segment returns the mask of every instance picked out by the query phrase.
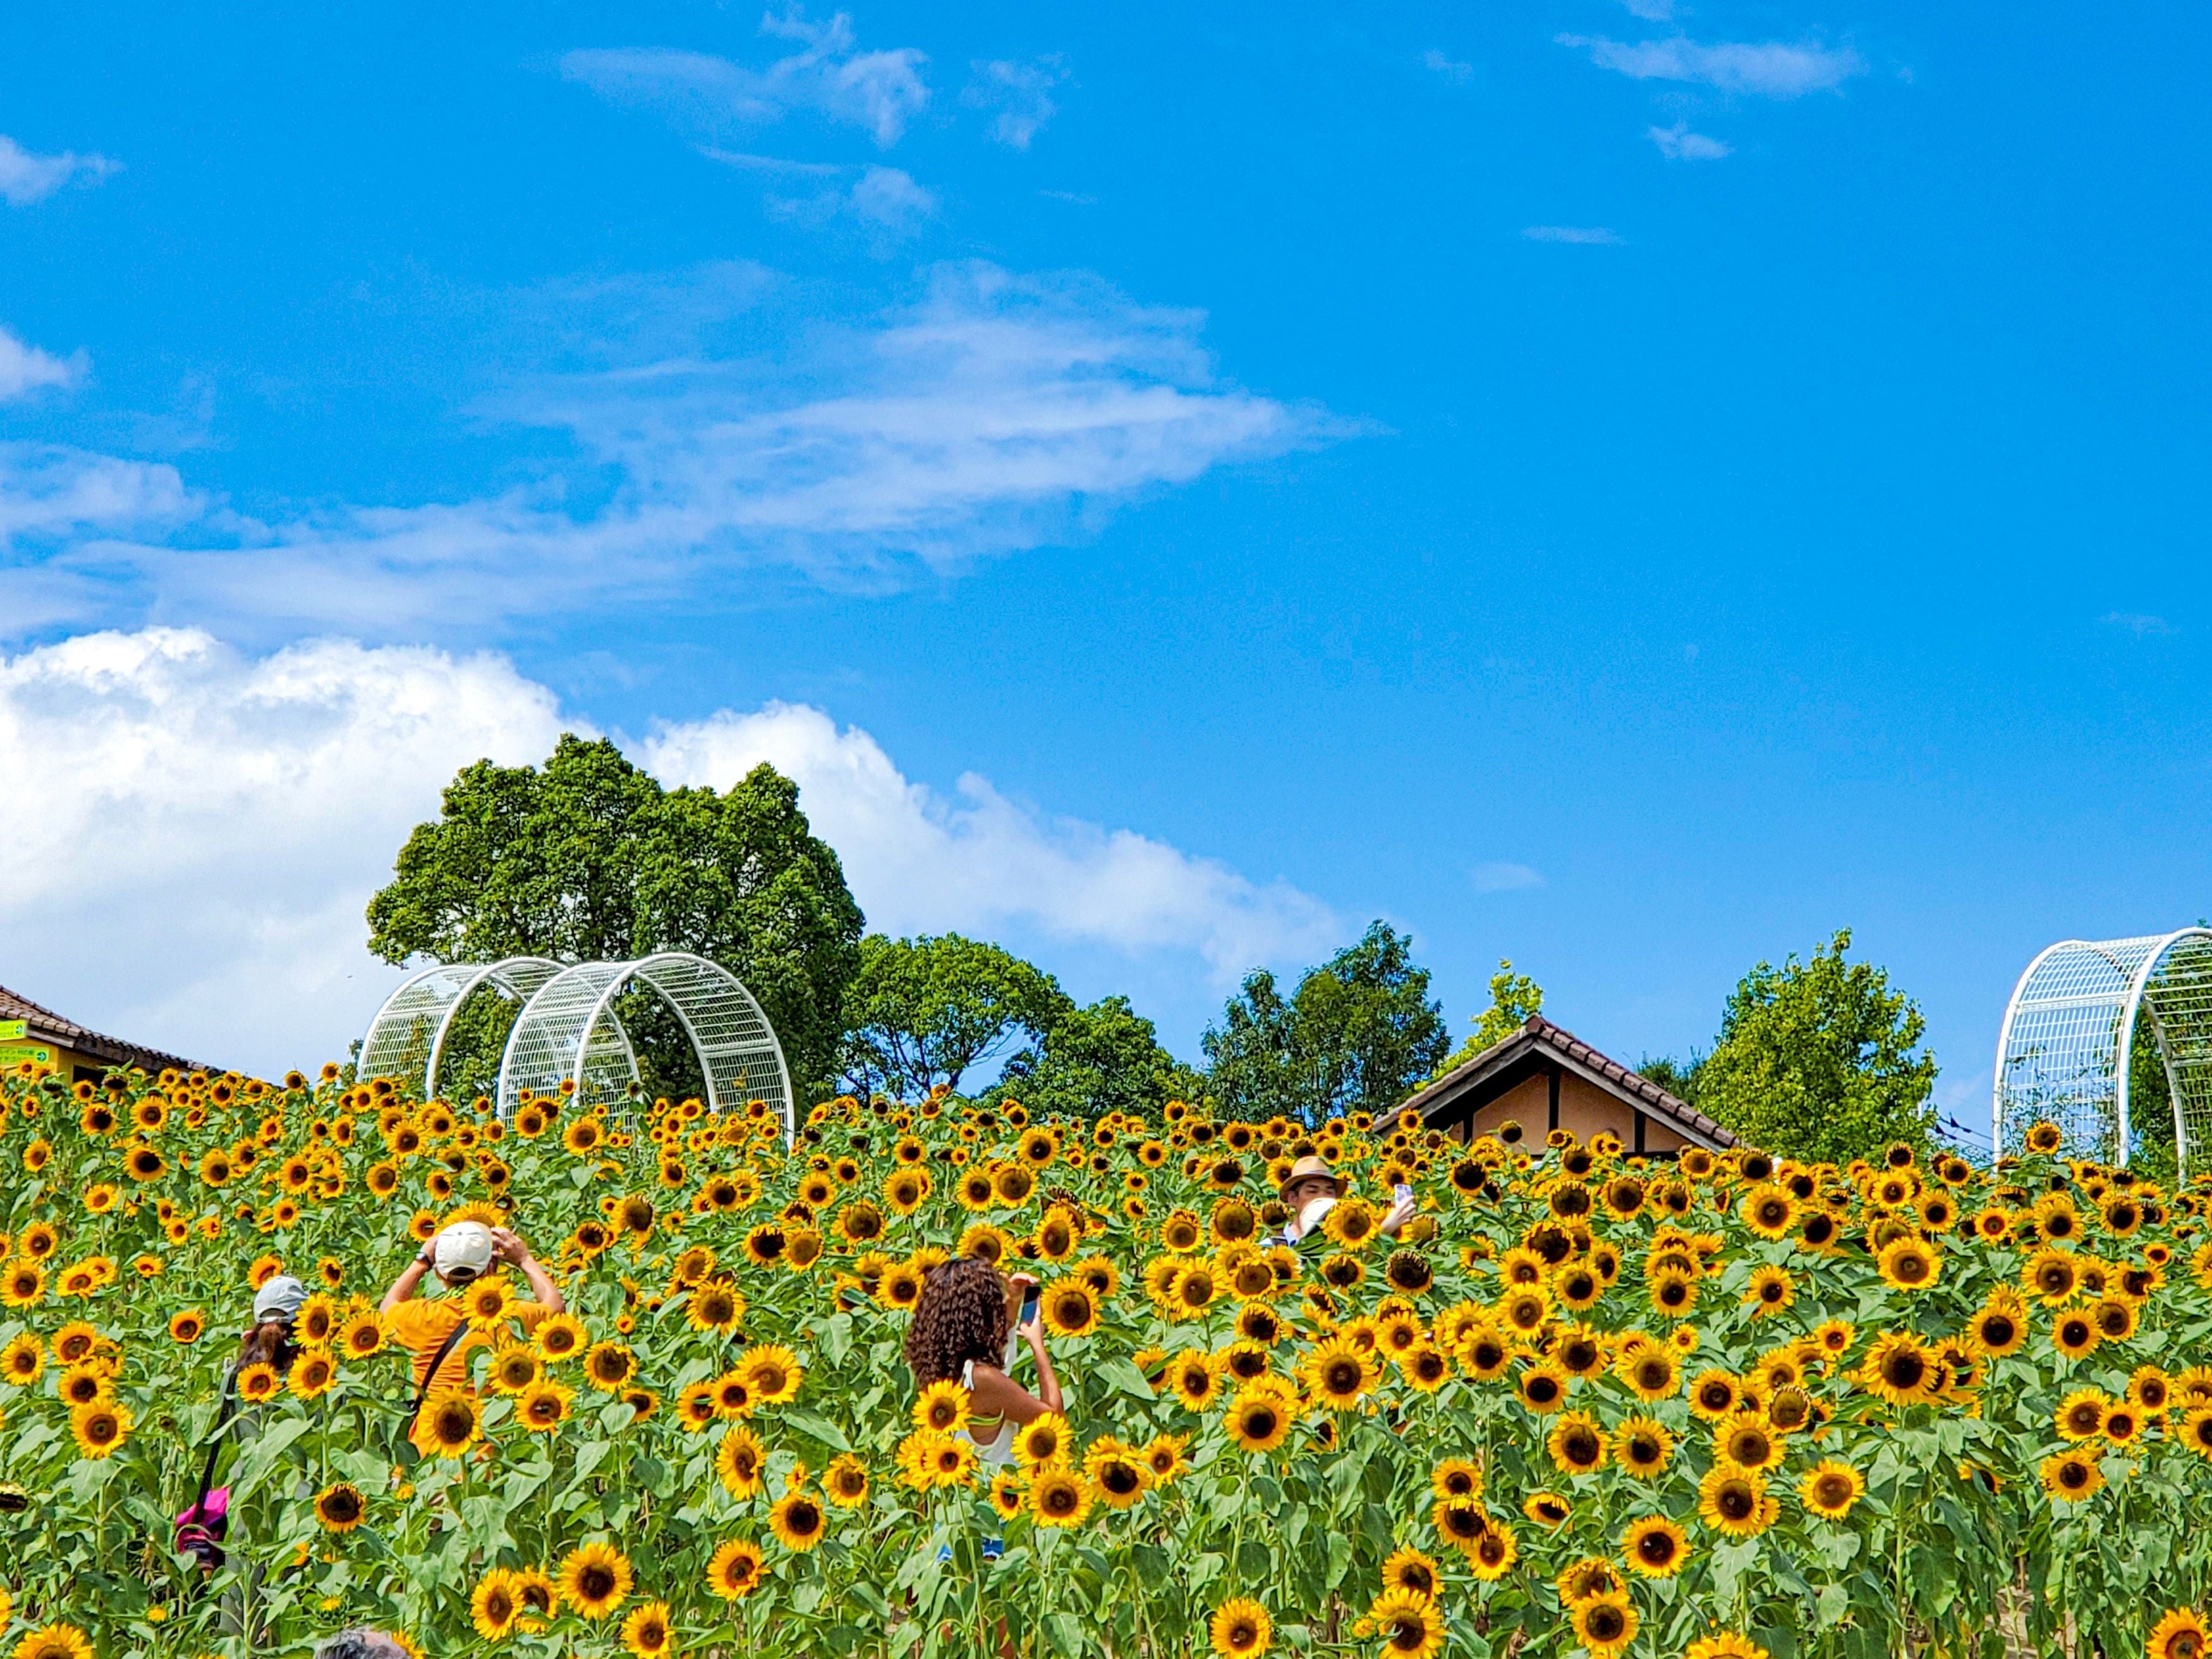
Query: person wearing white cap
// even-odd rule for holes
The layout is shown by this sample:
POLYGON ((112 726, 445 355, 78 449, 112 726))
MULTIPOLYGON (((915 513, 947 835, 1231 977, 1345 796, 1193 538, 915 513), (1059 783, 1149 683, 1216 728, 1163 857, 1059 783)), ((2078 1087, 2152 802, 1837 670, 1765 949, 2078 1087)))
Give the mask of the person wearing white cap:
POLYGON ((479 1329, 464 1330, 469 1317, 458 1296, 416 1299, 416 1293, 426 1275, 434 1275, 442 1287, 460 1292, 505 1263, 514 1267, 527 1282, 535 1299, 512 1301, 507 1314, 529 1332, 548 1316, 565 1311, 565 1301, 556 1284, 514 1231, 471 1219, 451 1223, 434 1237, 384 1295, 380 1307, 396 1339, 412 1352, 417 1390, 470 1389, 468 1355, 473 1348, 489 1345, 491 1339, 479 1329))

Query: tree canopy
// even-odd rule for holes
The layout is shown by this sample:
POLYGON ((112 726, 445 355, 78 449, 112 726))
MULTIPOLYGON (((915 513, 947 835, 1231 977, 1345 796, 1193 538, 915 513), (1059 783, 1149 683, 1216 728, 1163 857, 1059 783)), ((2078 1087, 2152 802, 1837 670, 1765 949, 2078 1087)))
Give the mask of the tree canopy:
POLYGON ((444 792, 440 817, 414 829, 398 856, 394 878, 368 906, 371 950, 386 960, 483 961, 523 953, 563 960, 621 959, 662 950, 687 950, 720 963, 739 978, 761 1004, 781 1042, 795 1087, 818 1090, 832 1075, 848 986, 860 969, 863 919, 834 850, 811 834, 793 782, 763 763, 723 793, 705 787, 666 790, 608 742, 564 734, 543 767, 500 767, 485 759, 464 769, 444 792))
POLYGON ((1544 993, 1531 976, 1514 973, 1510 960, 1500 958, 1498 971, 1488 981, 1492 1003, 1479 1015, 1471 1017, 1474 1029, 1459 1048, 1437 1061, 1429 1076, 1435 1080, 1521 1030, 1527 1018, 1540 1011, 1544 993))
POLYGON ((876 1091, 908 1098, 921 1097, 940 1082, 957 1090, 964 1074, 1024 1038, 1037 1043, 1073 1006, 1051 975, 996 945, 949 933, 903 940, 871 934, 861 942, 860 967, 848 997, 848 1027, 840 1048, 839 1069, 849 1090, 865 1099, 876 1091))
POLYGON ((1017 1052, 1008 1059, 993 1097, 1018 1099, 1032 1113, 1098 1117, 1115 1109, 1157 1117, 1170 1099, 1200 1100, 1208 1086, 1204 1075, 1178 1060, 1159 1044, 1153 1022, 1134 1012, 1126 997, 1115 994, 1085 1007, 1070 1006, 1055 1017, 1040 1042, 1017 1052))
POLYGON ((1782 1156, 1840 1163, 1873 1155, 1891 1140, 1927 1146, 1936 1127, 1930 1097, 1937 1065, 1922 1047, 1925 1019, 1879 967, 1846 960, 1852 935, 1844 928, 1804 962, 1793 954, 1779 968, 1762 961, 1746 975, 1729 1000, 1717 1046, 1696 1070, 1695 1090, 1698 1108, 1754 1145, 1782 1156))
POLYGON ((1395 1107, 1416 1089, 1443 1054, 1449 1042, 1438 1003, 1428 998, 1429 973, 1412 960, 1410 939, 1377 920, 1358 941, 1307 973, 1287 1000, 1266 969, 1252 973, 1204 1037, 1211 1093, 1224 1114, 1258 1119, 1285 1111, 1311 1122, 1358 1109, 1379 1114, 1395 1107))

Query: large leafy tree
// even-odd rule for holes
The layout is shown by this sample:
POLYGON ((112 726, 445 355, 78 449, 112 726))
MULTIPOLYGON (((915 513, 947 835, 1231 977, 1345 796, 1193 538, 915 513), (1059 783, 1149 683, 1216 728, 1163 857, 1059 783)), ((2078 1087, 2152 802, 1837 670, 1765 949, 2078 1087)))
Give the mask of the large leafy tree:
POLYGON ((701 787, 666 790, 608 742, 564 734, 543 767, 501 767, 483 760, 463 769, 445 791, 439 818, 416 826, 398 854, 394 877, 369 902, 370 948, 386 960, 478 961, 527 953, 567 961, 617 959, 670 949, 690 951, 728 967, 758 1000, 775 1030, 798 1088, 821 1089, 832 1076, 847 987, 860 969, 863 918, 833 849, 812 835, 794 782, 763 763, 724 792, 701 787))
POLYGON ((1116 994, 1085 1007, 1071 1006, 1058 1015, 1038 1043, 1023 1048, 1009 1057, 992 1097, 1018 1099, 1033 1113, 1098 1117, 1116 1109, 1156 1118, 1170 1099, 1199 1100, 1206 1086, 1204 1076, 1180 1061, 1160 1045, 1153 1022, 1134 1012, 1126 998, 1116 994))
POLYGON ((1925 1026, 1922 1014, 1877 966, 1847 959, 1851 933, 1841 929, 1806 962, 1793 955, 1779 968, 1763 961, 1746 975, 1729 1000, 1717 1046, 1696 1069, 1697 1106, 1745 1139, 1782 1156, 1841 1164, 1874 1155, 1893 1140, 1925 1147, 1936 1127, 1930 1098, 1937 1064, 1922 1046, 1925 1026))
POLYGON ((921 1097, 939 1083, 957 1089, 964 1075, 1024 1039, 1036 1044, 1073 1006, 1051 975, 994 945, 950 933, 904 939, 872 934, 861 942, 860 966, 848 1000, 848 1025, 840 1051, 840 1069, 849 1089, 863 1097, 878 1092, 904 1097, 921 1097))
POLYGON ((1359 940, 1305 974, 1287 1000, 1267 969, 1253 973, 1202 1039, 1209 1063, 1208 1088, 1220 1109, 1242 1117, 1266 1117, 1281 1110, 1311 1122, 1358 1109, 1380 1114, 1396 1106, 1429 1075, 1449 1045, 1439 1005, 1428 996, 1429 974, 1413 961, 1410 939, 1377 920, 1359 940))

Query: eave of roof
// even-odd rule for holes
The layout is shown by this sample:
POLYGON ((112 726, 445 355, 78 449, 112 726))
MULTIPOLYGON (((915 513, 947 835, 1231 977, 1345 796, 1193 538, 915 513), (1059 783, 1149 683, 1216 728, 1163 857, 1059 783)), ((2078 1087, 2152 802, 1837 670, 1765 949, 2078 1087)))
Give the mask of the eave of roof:
POLYGON ((23 1019, 27 1032, 55 1046, 63 1047, 118 1066, 136 1066, 153 1073, 169 1067, 182 1071, 205 1069, 190 1060, 97 1033, 0 986, 0 1019, 23 1019))
POLYGON ((1486 1079, 1516 1061, 1532 1048, 1543 1048, 1651 1117, 1668 1122, 1690 1139, 1715 1149, 1724 1149, 1736 1143, 1735 1134, 1650 1079, 1607 1056, 1565 1030, 1539 1015, 1530 1015, 1518 1031, 1468 1060, 1404 1102, 1425 1118, 1486 1079))

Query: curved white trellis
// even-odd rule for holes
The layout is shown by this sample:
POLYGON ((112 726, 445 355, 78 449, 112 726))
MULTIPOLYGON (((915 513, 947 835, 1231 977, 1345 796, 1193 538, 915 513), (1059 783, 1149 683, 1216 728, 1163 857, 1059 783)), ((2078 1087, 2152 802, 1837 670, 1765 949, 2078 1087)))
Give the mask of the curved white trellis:
POLYGON ((2063 940, 2039 953, 2021 976, 2008 1005, 1998 1042, 1993 1093, 1993 1128, 1999 1153, 2015 1152, 2028 1124, 2041 1118, 2059 1125, 2069 1148, 2080 1155, 2124 1163, 2134 1144, 2130 1118, 2130 1063, 2139 1015, 2144 1010, 2164 1067, 2174 1109, 2177 1157, 2186 1172, 2196 1143, 2212 1145, 2212 929, 2191 927, 2164 934, 2105 941, 2063 940))
POLYGON ((386 1077, 395 1080, 420 1075, 422 1098, 434 1097, 446 1042, 460 1008, 477 990, 489 988, 514 1001, 524 1002, 562 971, 560 963, 536 957, 513 957, 486 964, 453 963, 435 965, 410 976, 384 1001, 365 1035, 356 1068, 361 1078, 386 1077))
POLYGON ((684 1026, 700 1064, 710 1110, 735 1112, 757 1098, 778 1113, 788 1144, 795 1136, 795 1115, 788 1072, 779 1042, 763 1012, 743 984, 716 963, 687 952, 662 952, 629 962, 580 963, 561 970, 532 994, 512 1028, 501 1068, 498 1103, 502 1116, 512 1114, 524 1090, 549 1096, 569 1082, 580 1103, 619 1102, 640 1078, 631 1039, 613 1005, 617 995, 633 984, 656 993, 684 1026))

